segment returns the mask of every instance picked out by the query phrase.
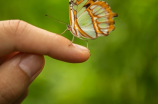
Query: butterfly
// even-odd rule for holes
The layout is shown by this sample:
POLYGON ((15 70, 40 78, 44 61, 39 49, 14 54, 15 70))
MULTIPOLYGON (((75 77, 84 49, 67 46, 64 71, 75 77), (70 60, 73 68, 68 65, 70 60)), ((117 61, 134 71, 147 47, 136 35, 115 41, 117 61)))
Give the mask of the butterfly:
MULTIPOLYGON (((114 24, 115 23, 113 19, 113 17, 117 17, 119 15, 117 14, 112 12, 111 8, 109 6, 106 2, 98 0, 69 0, 69 15, 70 25, 67 24, 67 23, 60 21, 59 20, 52 17, 51 17, 59 22, 67 25, 67 29, 62 33, 60 34, 64 34, 68 29, 73 35, 72 44, 74 41, 74 37, 77 37, 83 40, 87 41, 87 49, 88 47, 88 41, 83 38, 94 39, 95 39, 100 36, 105 36, 109 35, 110 32, 115 29, 114 24)), ((46 16, 48 16, 47 14, 46 16)))
MULTIPOLYGON (((119 15, 117 14, 112 12, 112 11, 107 3, 103 1, 97 0, 69 0, 69 15, 70 25, 67 25, 67 30, 71 30, 69 31, 73 34, 73 38, 72 42, 74 41, 74 37, 77 37, 83 40, 85 40, 82 38, 95 39, 100 36, 105 36, 109 35, 110 31, 114 30, 115 29, 114 24, 115 23, 113 19, 113 17, 117 17, 119 15)), ((88 41, 87 43, 87 48, 88 46, 88 41)))

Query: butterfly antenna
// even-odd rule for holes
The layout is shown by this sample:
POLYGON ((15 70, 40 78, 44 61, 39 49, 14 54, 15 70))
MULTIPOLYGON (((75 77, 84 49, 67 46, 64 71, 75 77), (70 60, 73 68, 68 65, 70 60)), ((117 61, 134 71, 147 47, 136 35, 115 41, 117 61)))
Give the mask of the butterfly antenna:
POLYGON ((59 20, 46 14, 44 15, 48 17, 49 17, 59 22, 60 23, 68 25, 67 23, 59 20))

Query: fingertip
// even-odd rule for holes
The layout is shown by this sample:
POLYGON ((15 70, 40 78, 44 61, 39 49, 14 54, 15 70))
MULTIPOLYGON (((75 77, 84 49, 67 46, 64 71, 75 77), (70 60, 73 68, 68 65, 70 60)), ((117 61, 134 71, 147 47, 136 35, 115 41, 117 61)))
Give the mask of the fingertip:
POLYGON ((88 48, 85 47, 77 44, 73 44, 74 47, 84 52, 90 51, 88 49, 88 48))
POLYGON ((88 48, 85 47, 77 44, 73 44, 73 45, 79 53, 81 55, 77 55, 79 56, 79 58, 78 62, 84 62, 88 60, 90 56, 90 50, 89 52, 88 48))
POLYGON ((58 57, 59 59, 60 60, 72 63, 81 63, 87 61, 90 56, 90 52, 87 48, 80 45, 75 44, 71 43, 69 45, 64 47, 65 49, 64 48, 60 57, 58 57))

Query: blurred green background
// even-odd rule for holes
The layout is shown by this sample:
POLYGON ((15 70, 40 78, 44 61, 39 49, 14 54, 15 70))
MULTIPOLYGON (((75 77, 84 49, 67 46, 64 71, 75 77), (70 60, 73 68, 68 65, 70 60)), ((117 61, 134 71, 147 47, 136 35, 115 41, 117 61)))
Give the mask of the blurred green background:
MULTIPOLYGON (((109 36, 105 37, 100 37, 95 40, 89 40, 89 47, 91 54, 89 60, 83 63, 75 64, 63 62, 53 59, 45 55, 46 63, 45 67, 43 71, 31 85, 30 88, 29 95, 22 104, 158 104, 158 25, 158 0, 106 0, 111 7, 113 11, 119 15, 115 20, 115 31, 111 32, 109 36)), ((54 20, 44 16, 47 14, 56 18, 62 21, 69 23, 68 0, 0 0, 0 20, 20 19, 25 21, 36 26, 47 30, 53 32, 60 34, 66 29, 66 25, 61 24, 54 20)), ((63 36, 71 40, 72 39, 72 35, 68 30, 63 36)), ((75 43, 80 44, 86 46, 86 42, 75 38, 75 43)))

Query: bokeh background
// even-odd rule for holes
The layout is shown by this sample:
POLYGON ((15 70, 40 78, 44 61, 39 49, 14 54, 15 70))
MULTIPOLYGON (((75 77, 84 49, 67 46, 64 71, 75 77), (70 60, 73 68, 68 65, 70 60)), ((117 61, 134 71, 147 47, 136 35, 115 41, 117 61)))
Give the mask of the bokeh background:
MULTIPOLYGON (((115 20, 115 24, 116 28, 115 31, 111 32, 109 36, 105 37, 100 37, 95 40, 89 40, 89 47, 91 54, 89 60, 83 63, 75 64, 63 62, 53 59, 45 55, 46 63, 43 71, 31 85, 30 88, 29 95, 22 104, 158 104, 158 0, 106 0, 111 7, 113 11, 119 15, 115 20)), ((57 21, 48 17, 45 17, 45 13, 62 21, 69 23, 69 15, 68 11, 69 1, 67 0, 0 0, 0 20, 20 19, 25 21, 36 26, 47 30, 53 32, 60 34, 66 29, 66 25, 58 23, 57 21)), ((75 43, 86 46, 86 42, 76 38, 75 43)), ((71 40, 72 39, 72 35, 68 30, 63 36, 71 40)))

